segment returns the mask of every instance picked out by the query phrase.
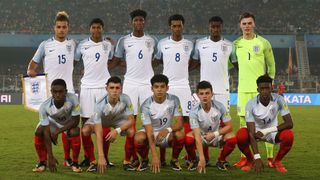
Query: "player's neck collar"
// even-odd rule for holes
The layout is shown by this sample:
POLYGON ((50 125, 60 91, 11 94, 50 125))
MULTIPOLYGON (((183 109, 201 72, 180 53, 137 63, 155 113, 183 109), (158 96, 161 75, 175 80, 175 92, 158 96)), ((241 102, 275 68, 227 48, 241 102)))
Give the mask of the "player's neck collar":
MULTIPOLYGON (((256 100, 257 104, 261 103, 260 100, 260 94, 258 94, 257 97, 257 102, 256 100)), ((272 94, 271 92, 270 99, 269 103, 274 101, 274 99, 272 95, 272 94)))
POLYGON ((133 31, 130 35, 131 37, 140 38, 144 37, 145 36, 145 32, 141 32, 143 33, 142 36, 135 36, 133 31))
POLYGON ((170 35, 169 39, 175 42, 179 42, 183 40, 184 38, 184 36, 182 35, 180 40, 177 41, 173 39, 172 35, 170 35))

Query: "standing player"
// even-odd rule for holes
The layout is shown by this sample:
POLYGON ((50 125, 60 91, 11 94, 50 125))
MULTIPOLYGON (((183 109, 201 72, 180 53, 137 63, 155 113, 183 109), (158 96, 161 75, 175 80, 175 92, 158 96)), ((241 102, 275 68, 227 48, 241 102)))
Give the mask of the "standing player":
POLYGON ((91 136, 90 128, 83 126, 88 119, 93 115, 95 103, 103 97, 106 93, 104 85, 106 80, 110 78, 110 74, 108 70, 108 59, 112 59, 113 53, 113 47, 110 41, 106 39, 103 39, 104 22, 98 18, 94 18, 90 23, 90 29, 91 37, 85 39, 81 42, 77 48, 76 53, 75 59, 79 61, 81 57, 83 61, 84 67, 84 74, 81 80, 80 103, 81 107, 82 131, 82 139, 85 157, 85 160, 79 165, 83 166, 89 164, 91 164, 87 171, 96 171, 96 163, 94 153, 94 146, 92 141, 91 136), (90 134, 87 136, 84 134, 90 134))
MULTIPOLYGON (((275 77, 275 62, 271 45, 268 41, 254 32, 255 26, 255 18, 253 14, 246 12, 240 16, 240 26, 243 35, 236 40, 234 42, 236 49, 236 53, 237 59, 234 63, 235 67, 238 67, 239 71, 238 78, 239 76, 238 85, 238 99, 237 101, 238 115, 240 119, 240 127, 244 127, 246 125, 245 120, 245 107, 248 101, 257 95, 257 86, 255 83, 256 79, 260 76, 266 74, 273 78, 275 77)), ((273 167, 272 161, 273 159, 273 144, 266 143, 267 154, 268 160, 268 166, 273 167)), ((247 162, 245 157, 241 157, 240 161, 233 166, 240 167, 244 166, 247 162)))
POLYGON ((135 143, 136 149, 138 153, 141 157, 142 161, 137 171, 142 171, 148 169, 148 158, 149 146, 152 154, 151 171, 155 173, 160 172, 160 161, 156 150, 156 146, 165 147, 171 146, 173 150, 172 153, 172 159, 170 163, 173 170, 179 171, 182 170, 180 165, 178 159, 180 153, 183 148, 184 142, 184 134, 182 130, 183 126, 183 121, 181 109, 180 102, 177 96, 171 94, 167 94, 168 88, 168 79, 165 75, 157 74, 152 77, 151 82, 152 86, 153 96, 149 97, 141 106, 141 117, 144 129, 136 133, 135 138, 135 143))
MULTIPOLYGON (((116 138, 118 134, 122 135, 126 135, 125 154, 125 162, 130 162, 130 158, 134 147, 134 142, 130 139, 134 139, 134 132, 133 125, 134 119, 131 102, 130 98, 126 95, 121 93, 122 89, 121 84, 121 79, 117 77, 110 77, 106 84, 107 95, 106 95, 99 101, 95 104, 94 116, 87 121, 84 126, 86 130, 84 134, 89 137, 92 133, 95 133, 97 137, 97 144, 99 157, 98 164, 99 173, 103 173, 106 167, 107 159, 109 148, 110 142, 113 142, 116 138), (110 127, 114 127, 114 130, 110 131, 110 127)), ((124 165, 124 170, 136 170, 128 163, 124 165)))
POLYGON ((237 133, 238 147, 246 156, 248 162, 246 166, 242 167, 242 170, 249 171, 254 163, 256 172, 260 173, 263 169, 263 164, 259 152, 257 144, 258 141, 266 141, 275 144, 280 144, 280 148, 272 163, 276 170, 283 173, 288 172, 281 162, 281 161, 285 155, 289 152, 292 146, 294 138, 294 133, 290 130, 293 128, 293 124, 289 109, 283 97, 272 92, 272 79, 267 76, 261 76, 256 80, 259 94, 248 102, 246 106, 246 120, 247 128, 241 128, 237 133), (277 118, 279 111, 284 121, 284 122, 279 125, 277 118), (254 154, 253 156, 250 150, 249 144, 254 154))
MULTIPOLYGON (((133 32, 119 39, 116 48, 114 57, 113 61, 118 62, 122 59, 126 61, 126 72, 124 76, 123 93, 128 94, 132 102, 134 111, 135 119, 138 112, 138 108, 146 99, 152 95, 150 88, 149 82, 154 73, 152 67, 152 57, 156 47, 156 40, 149 35, 145 34, 144 29, 147 13, 142 10, 138 9, 130 12, 132 27, 133 25, 133 32)), ((133 153, 134 159, 137 160, 136 153, 133 153)), ((132 164, 137 164, 136 161, 132 164)), ((135 128, 135 122, 134 125, 135 128)))
POLYGON ((55 144, 57 140, 58 134, 62 133, 66 133, 71 140, 71 148, 73 153, 71 167, 73 171, 78 173, 82 171, 78 164, 78 160, 80 149, 81 144, 80 135, 80 130, 78 126, 80 119, 80 108, 79 104, 78 99, 75 95, 71 93, 67 93, 66 84, 64 80, 60 79, 57 79, 52 82, 51 87, 51 92, 52 96, 42 103, 39 110, 39 115, 40 121, 36 129, 34 138, 34 142, 35 148, 39 158, 39 162, 33 170, 35 172, 41 172, 45 171, 48 162, 49 170, 53 172, 57 171, 56 166, 58 162, 53 155, 51 141, 55 144))
POLYGON ((203 146, 223 147, 221 151, 216 165, 219 170, 227 170, 229 164, 226 160, 226 158, 234 149, 237 142, 235 135, 232 132, 232 127, 231 118, 228 111, 226 109, 223 104, 215 100, 212 100, 213 95, 212 87, 210 83, 206 81, 201 81, 197 86, 197 94, 201 102, 193 107, 190 113, 190 124, 193 131, 188 133, 185 140, 186 142, 186 149, 191 160, 192 160, 188 168, 190 170, 194 170, 198 168, 198 173, 205 172, 206 163, 203 151, 203 146), (196 157, 195 146, 199 153, 199 162, 197 167, 196 161, 196 157), (220 127, 220 121, 223 121, 224 125, 221 129, 220 127))
MULTIPOLYGON (((69 29, 69 17, 66 12, 62 11, 57 13, 54 23, 54 37, 42 42, 39 46, 34 56, 30 61, 28 67, 27 74, 32 77, 36 76, 37 74, 36 70, 40 62, 43 61, 44 68, 44 72, 48 75, 48 84, 51 85, 52 81, 59 78, 65 80, 67 87, 69 93, 74 93, 73 79, 72 77, 74 65, 74 56, 76 45, 75 41, 67 38, 67 36, 69 29)), ((71 161, 70 154, 70 145, 71 141, 68 139, 66 134, 62 133, 62 140, 64 148, 65 164, 66 166, 70 166, 71 161)))
MULTIPOLYGON (((183 38, 184 18, 181 14, 176 14, 169 17, 168 24, 172 33, 170 37, 165 38, 159 41, 157 48, 157 52, 155 56, 155 60, 162 60, 163 64, 163 74, 169 78, 169 87, 168 93, 175 95, 178 97, 181 103, 184 121, 184 130, 186 134, 191 131, 189 123, 189 112, 191 109, 192 102, 191 104, 191 90, 189 84, 189 79, 188 67, 193 46, 192 42, 188 40, 183 38)), ((165 163, 165 151, 162 150, 160 156, 161 164, 164 165, 165 163)))
POLYGON ((229 72, 228 72, 230 65, 232 66, 231 62, 235 61, 236 57, 235 58, 234 47, 232 43, 221 36, 223 25, 223 21, 221 17, 217 16, 213 16, 209 21, 209 26, 210 36, 197 40, 193 57, 193 59, 198 61, 201 65, 200 72, 200 81, 208 81, 213 87, 214 99, 222 103, 229 112, 230 110, 230 101, 229 78, 229 72))

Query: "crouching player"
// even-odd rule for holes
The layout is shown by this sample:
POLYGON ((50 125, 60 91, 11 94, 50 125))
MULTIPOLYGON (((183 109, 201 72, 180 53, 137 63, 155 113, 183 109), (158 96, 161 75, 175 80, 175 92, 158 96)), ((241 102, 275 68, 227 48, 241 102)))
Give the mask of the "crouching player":
POLYGON ((264 141, 275 144, 280 144, 280 148, 276 156, 273 161, 274 166, 278 172, 288 172, 281 162, 281 161, 285 155, 289 152, 292 146, 294 138, 293 132, 291 131, 293 124, 289 109, 283 97, 279 95, 272 93, 272 79, 267 76, 261 76, 256 80, 259 94, 248 102, 246 106, 246 120, 247 128, 241 128, 237 133, 238 147, 247 158, 248 160, 247 164, 241 169, 244 171, 249 171, 255 164, 255 171, 259 173, 263 170, 263 164, 259 152, 257 144, 258 141, 264 141), (280 112, 284 122, 279 125, 277 118, 278 112, 280 112), (254 154, 253 156, 248 146, 251 145, 254 154))
POLYGON ((168 89, 168 79, 165 75, 157 74, 152 77, 151 81, 153 96, 152 96, 145 100, 141 107, 141 116, 142 122, 144 129, 137 132, 135 136, 135 144, 137 152, 141 156, 142 160, 139 167, 138 166, 138 171, 142 171, 148 169, 148 158, 149 146, 152 154, 151 171, 155 173, 160 172, 160 162, 159 157, 156 150, 156 146, 163 147, 172 147, 172 159, 170 163, 173 170, 179 171, 182 170, 178 160, 179 155, 184 145, 183 121, 182 112, 179 100, 177 96, 167 93, 168 89))
POLYGON ((203 147, 213 146, 214 147, 222 147, 218 160, 216 165, 219 170, 227 170, 229 164, 226 160, 226 158, 234 149, 237 141, 235 136, 232 132, 232 125, 230 116, 223 104, 215 100, 212 100, 213 94, 212 86, 209 82, 205 81, 201 81, 197 86, 197 94, 201 102, 194 106, 190 112, 190 123, 192 131, 187 134, 185 140, 186 148, 188 155, 191 160, 188 169, 190 170, 194 170, 198 169, 198 173, 206 172, 205 167, 206 163, 203 151, 203 147), (197 164, 195 148, 199 151, 199 161, 197 164), (224 126, 220 129, 220 121, 224 122, 224 126))
POLYGON ((106 84, 106 89, 108 94, 96 103, 93 118, 90 118, 86 123, 87 127, 90 126, 95 133, 97 142, 98 154, 98 169, 99 173, 104 173, 107 164, 106 160, 108 156, 109 147, 110 143, 114 142, 118 135, 126 136, 125 151, 124 170, 135 170, 130 163, 130 157, 134 149, 134 135, 133 122, 134 120, 132 104, 130 99, 128 95, 122 93, 121 78, 113 76, 109 78, 106 84), (115 128, 110 131, 110 127, 115 128))
POLYGON ((35 134, 34 139, 35 148, 39 158, 39 162, 33 170, 35 172, 42 172, 46 170, 47 163, 51 172, 56 172, 57 170, 56 166, 58 162, 53 155, 51 141, 55 144, 57 143, 58 134, 62 133, 66 133, 69 139, 71 139, 72 159, 71 167, 73 171, 78 173, 82 171, 78 164, 78 160, 80 149, 81 142, 80 137, 80 130, 78 126, 80 119, 80 108, 79 104, 78 99, 75 95, 71 93, 67 93, 66 84, 64 80, 60 79, 55 79, 51 85, 51 92, 52 96, 42 103, 39 110, 39 117, 40 121, 37 126, 35 134))

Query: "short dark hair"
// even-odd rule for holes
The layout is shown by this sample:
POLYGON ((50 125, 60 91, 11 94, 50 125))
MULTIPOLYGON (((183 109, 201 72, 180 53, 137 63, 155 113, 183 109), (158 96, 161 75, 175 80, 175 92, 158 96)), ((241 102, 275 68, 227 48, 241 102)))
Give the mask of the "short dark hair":
POLYGON ((169 81, 168 77, 162 74, 155 74, 151 79, 150 81, 152 86, 156 83, 162 83, 162 82, 166 84, 167 86, 169 82, 169 81))
POLYGON ((122 83, 121 79, 117 76, 113 76, 109 78, 106 84, 107 85, 109 85, 109 83, 113 83, 117 84, 117 83, 121 84, 122 83))
POLYGON ((138 9, 135 10, 130 13, 131 19, 132 21, 136 16, 140 16, 144 18, 145 20, 147 16, 147 14, 144 10, 138 9))
POLYGON ((273 79, 267 75, 263 75, 259 77, 258 78, 256 81, 257 86, 259 86, 260 83, 270 83, 272 86, 272 83, 273 79))
POLYGON ((202 81, 198 83, 197 87, 197 91, 198 93, 200 89, 205 89, 209 88, 211 91, 212 92, 213 91, 211 83, 207 81, 202 81))
POLYGON ((239 18, 239 22, 241 22, 242 19, 246 18, 250 18, 251 17, 255 23, 255 17, 252 13, 248 12, 245 12, 241 14, 239 18))
POLYGON ((179 14, 175 14, 171 16, 170 16, 168 20, 168 25, 171 26, 171 21, 175 20, 178 21, 182 21, 183 26, 185 21, 183 16, 179 14))
POLYGON ((51 87, 58 85, 62 86, 66 89, 67 89, 66 82, 62 79, 56 79, 51 83, 51 87))
POLYGON ((103 27, 104 27, 104 23, 102 19, 98 18, 93 18, 95 19, 92 19, 89 25, 90 28, 93 24, 99 24, 103 27))
POLYGON ((54 22, 55 23, 58 21, 64 21, 68 22, 69 25, 69 15, 64 11, 60 11, 58 12, 57 12, 54 22))
POLYGON ((209 19, 209 23, 214 22, 221 22, 219 23, 223 24, 223 19, 219 16, 214 16, 209 19))

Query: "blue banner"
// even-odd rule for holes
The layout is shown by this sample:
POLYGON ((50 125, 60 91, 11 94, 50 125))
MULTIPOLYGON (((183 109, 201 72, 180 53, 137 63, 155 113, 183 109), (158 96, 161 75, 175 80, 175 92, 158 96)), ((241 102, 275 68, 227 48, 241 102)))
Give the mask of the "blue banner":
MULTIPOLYGON (((285 101, 289 104, 287 105, 302 106, 319 106, 320 104, 320 94, 318 93, 285 93, 284 96, 285 101)), ((236 105, 237 103, 237 93, 231 93, 230 96, 230 104, 232 105, 236 105)))

